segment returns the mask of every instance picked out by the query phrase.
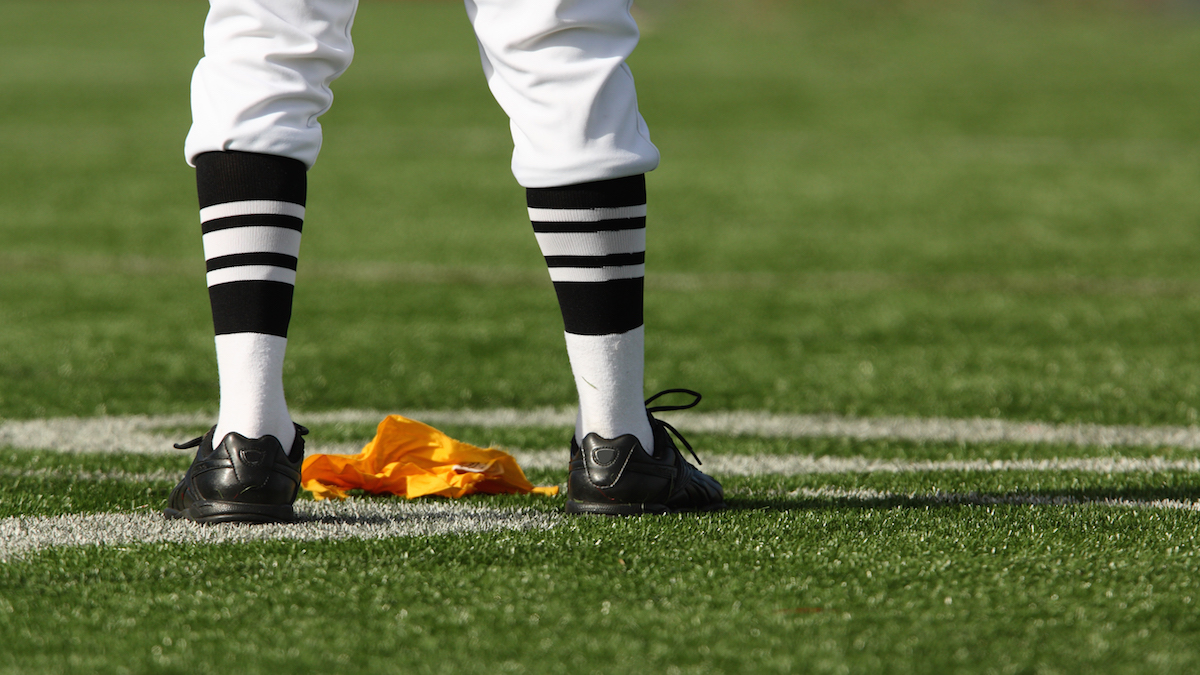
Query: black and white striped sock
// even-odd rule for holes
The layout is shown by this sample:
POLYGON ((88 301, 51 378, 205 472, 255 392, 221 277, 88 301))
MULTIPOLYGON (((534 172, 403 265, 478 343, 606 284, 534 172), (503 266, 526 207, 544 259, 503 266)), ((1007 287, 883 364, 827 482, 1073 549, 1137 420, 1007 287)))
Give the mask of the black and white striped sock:
POLYGON ((643 297, 645 266, 646 191, 644 174, 630 177, 560 187, 527 189, 529 216, 555 288, 564 322, 566 343, 581 405, 576 430, 577 440, 592 432, 609 439, 625 434, 636 434, 647 452, 653 452, 653 438, 643 404, 644 350, 643 297))
POLYGON ((241 152, 215 152, 198 155, 195 159, 208 288, 215 332, 221 398, 215 443, 233 430, 251 438, 274 435, 287 450, 292 446, 294 431, 284 397, 282 375, 306 198, 306 166, 300 161, 283 157, 241 152))

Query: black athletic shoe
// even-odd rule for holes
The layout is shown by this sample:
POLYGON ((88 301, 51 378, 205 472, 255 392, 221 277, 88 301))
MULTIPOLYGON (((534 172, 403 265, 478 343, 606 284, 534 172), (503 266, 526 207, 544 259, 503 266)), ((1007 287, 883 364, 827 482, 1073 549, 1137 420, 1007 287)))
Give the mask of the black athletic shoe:
POLYGON ((690 405, 647 407, 654 436, 655 455, 648 455, 635 435, 625 435, 612 439, 605 439, 593 433, 587 435, 579 446, 572 437, 567 493, 566 512, 572 514, 632 515, 715 510, 725 507, 722 485, 685 460, 668 431, 674 434, 700 463, 690 445, 671 425, 653 417, 650 413, 691 408, 698 404, 702 396, 685 388, 662 391, 646 401, 647 406, 662 395, 670 393, 688 393, 696 398, 690 405))
POLYGON ((304 455, 303 435, 309 433, 306 428, 296 424, 296 438, 290 452, 285 454, 280 443, 273 435, 250 440, 238 433, 227 434, 218 447, 213 447, 214 426, 202 437, 174 446, 179 449, 198 447, 196 457, 180 483, 170 493, 164 515, 168 518, 183 518, 203 524, 230 522, 264 523, 287 522, 294 520, 293 504, 298 492, 304 455))

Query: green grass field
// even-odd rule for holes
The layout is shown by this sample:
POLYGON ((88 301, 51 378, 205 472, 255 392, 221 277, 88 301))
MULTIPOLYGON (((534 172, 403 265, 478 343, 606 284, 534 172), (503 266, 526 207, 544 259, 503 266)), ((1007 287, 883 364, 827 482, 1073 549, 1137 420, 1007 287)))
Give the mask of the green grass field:
MULTIPOLYGON (((1200 15, 1187 3, 1158 2, 650 0, 637 6, 644 39, 631 60, 646 121, 665 161, 650 177, 647 391, 686 385, 704 393, 703 410, 847 419, 970 420, 1156 428, 1200 425, 1200 124, 1200 15)), ((1191 673, 1200 671, 1200 476, 1195 451, 1179 445, 740 435, 681 428, 707 462, 758 461, 761 471, 719 473, 732 508, 722 513, 635 519, 566 518, 560 497, 468 497, 450 510, 529 516, 530 527, 411 535, 211 543, 162 539, 100 544, 91 539, 23 549, 0 563, 0 673, 289 672, 370 673, 1191 673), (788 458, 812 458, 838 470, 782 470, 788 458)), ((156 513, 190 458, 184 453, 130 453, 115 436, 109 452, 73 452, 9 439, 21 425, 216 412, 216 374, 192 173, 182 159, 191 69, 202 53, 200 0, 0 0, 0 420, 0 554, 32 532, 156 513)), ((509 165, 508 123, 486 89, 473 36, 459 3, 363 0, 355 27, 357 62, 339 82, 311 187, 285 383, 298 420, 342 410, 480 411, 571 407, 574 397, 555 300, 509 165)), ((442 425, 462 440, 527 452, 565 446, 566 427, 460 424, 442 425)), ((366 441, 369 423, 313 423, 313 443, 366 441)), ((420 502, 392 523, 434 523, 436 502, 420 502)), ((566 467, 530 469, 535 484, 562 484, 566 467)), ((398 510, 397 499, 357 496, 364 507, 398 510)))

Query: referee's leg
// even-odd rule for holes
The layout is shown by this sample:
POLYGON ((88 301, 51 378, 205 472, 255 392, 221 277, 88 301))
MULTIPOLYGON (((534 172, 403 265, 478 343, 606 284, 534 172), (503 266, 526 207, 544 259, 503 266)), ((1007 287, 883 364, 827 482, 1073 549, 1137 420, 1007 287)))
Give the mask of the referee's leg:
POLYGON ((331 82, 347 68, 353 55, 350 31, 357 2, 352 0, 212 0, 204 29, 205 55, 196 67, 192 82, 193 124, 185 143, 186 160, 196 168, 202 237, 217 356, 220 402, 217 425, 190 445, 198 446, 196 461, 169 498, 166 515, 204 522, 289 520, 298 487, 304 430, 292 422, 283 391, 282 375, 306 202, 306 172, 316 160, 322 140, 318 119, 332 104, 331 82))
POLYGON ((644 174, 657 166, 659 157, 638 107, 632 73, 625 62, 640 38, 627 0, 465 0, 478 39, 484 69, 492 94, 510 117, 514 146, 512 169, 517 181, 526 188, 529 216, 559 300, 569 358, 579 398, 579 414, 572 442, 568 497, 568 511, 619 514, 717 508, 723 505, 721 485, 683 460, 664 424, 648 415, 643 392, 645 332, 643 310, 647 206, 644 174))

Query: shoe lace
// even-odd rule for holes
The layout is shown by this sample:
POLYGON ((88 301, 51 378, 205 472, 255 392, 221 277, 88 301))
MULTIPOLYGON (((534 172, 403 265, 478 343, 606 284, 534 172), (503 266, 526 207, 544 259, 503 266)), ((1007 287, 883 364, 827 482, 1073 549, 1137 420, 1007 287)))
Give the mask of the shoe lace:
MULTIPOLYGON (((658 412, 684 410, 696 407, 702 399, 701 393, 688 389, 676 388, 661 391, 645 400, 647 413, 652 414, 658 412), (687 394, 694 397, 690 403, 682 405, 661 405, 651 407, 651 403, 663 396, 678 393, 687 394)), ((702 462, 690 444, 677 429, 667 422, 656 418, 652 418, 654 422, 661 425, 675 436, 687 449, 699 466, 702 462)))
POLYGON ((192 440, 182 443, 176 443, 172 446, 177 449, 188 449, 198 447, 202 442, 203 436, 192 439, 192 440))

